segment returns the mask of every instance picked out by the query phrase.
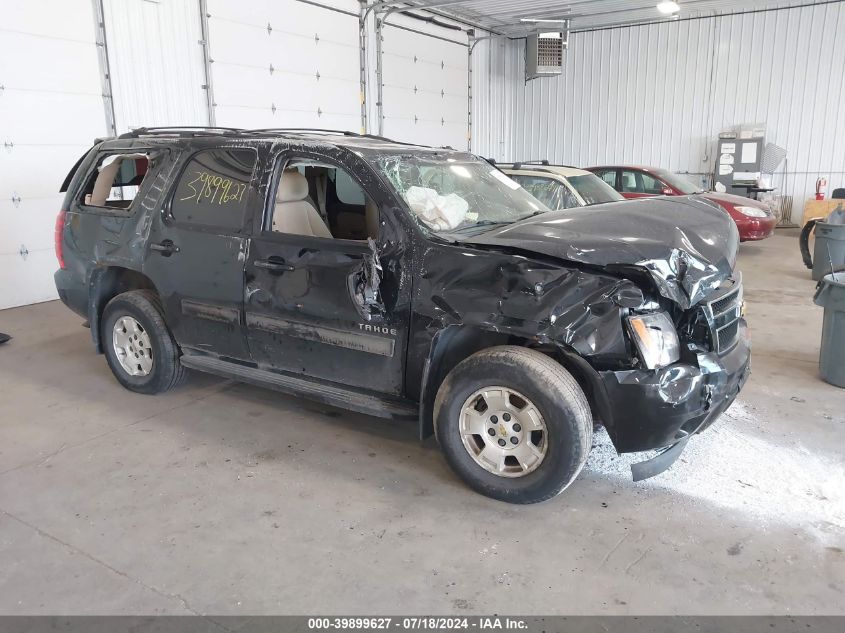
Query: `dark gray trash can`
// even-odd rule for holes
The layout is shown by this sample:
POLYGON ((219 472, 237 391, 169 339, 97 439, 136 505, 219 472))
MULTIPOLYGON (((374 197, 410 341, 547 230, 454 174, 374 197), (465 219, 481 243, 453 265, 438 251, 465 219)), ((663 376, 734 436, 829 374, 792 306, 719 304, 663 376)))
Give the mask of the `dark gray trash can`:
POLYGON ((845 270, 845 224, 832 224, 820 221, 815 224, 815 238, 812 273, 812 278, 817 281, 831 272, 831 261, 833 265, 833 271, 845 270))
POLYGON ((824 307, 824 315, 819 364, 821 377, 828 383, 845 388, 845 273, 827 274, 819 283, 814 299, 816 304, 824 307))

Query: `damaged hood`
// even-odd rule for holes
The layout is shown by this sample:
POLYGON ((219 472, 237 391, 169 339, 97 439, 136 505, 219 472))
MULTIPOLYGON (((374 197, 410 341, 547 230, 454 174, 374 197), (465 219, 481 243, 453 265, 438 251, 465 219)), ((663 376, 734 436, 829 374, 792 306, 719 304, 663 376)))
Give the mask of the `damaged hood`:
POLYGON ((515 248, 583 264, 605 267, 633 265, 645 269, 652 277, 660 294, 686 309, 696 304, 730 276, 735 263, 739 240, 736 225, 727 213, 706 200, 691 196, 649 198, 550 212, 464 239, 464 243, 515 248))

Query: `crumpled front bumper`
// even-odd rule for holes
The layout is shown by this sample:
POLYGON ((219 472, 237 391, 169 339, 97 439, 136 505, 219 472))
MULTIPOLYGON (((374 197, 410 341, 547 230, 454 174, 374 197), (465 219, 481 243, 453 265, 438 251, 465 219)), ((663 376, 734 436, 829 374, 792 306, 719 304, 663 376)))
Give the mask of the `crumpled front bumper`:
POLYGON ((704 430, 711 424, 730 406, 750 374, 750 348, 744 320, 740 320, 737 344, 729 351, 721 355, 714 353, 698 353, 692 362, 679 362, 659 370, 604 371, 599 373, 604 385, 612 418, 606 425, 617 451, 622 453, 664 449, 656 458, 631 466, 635 480, 651 477, 667 469, 678 457, 691 436, 704 430))

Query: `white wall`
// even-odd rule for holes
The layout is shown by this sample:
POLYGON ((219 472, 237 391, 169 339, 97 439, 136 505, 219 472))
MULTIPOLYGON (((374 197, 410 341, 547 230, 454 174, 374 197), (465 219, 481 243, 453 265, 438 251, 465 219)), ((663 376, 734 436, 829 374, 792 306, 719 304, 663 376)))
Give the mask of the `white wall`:
POLYGON ((95 137, 106 134, 105 113, 97 55, 92 0, 41 0, 37 2, 3 2, 0 26, 0 193, 0 309, 56 298, 53 274, 58 267, 54 252, 54 227, 63 197, 58 190, 68 171, 83 152, 91 146, 95 137))
POLYGON ((603 163, 653 164, 681 172, 706 173, 713 171, 715 139, 720 131, 738 124, 766 123, 768 140, 788 149, 788 163, 774 179, 781 192, 794 196, 793 220, 800 220, 804 199, 813 194, 816 177, 829 174, 832 186, 845 186, 845 46, 841 43, 845 25, 845 3, 831 4, 572 34, 563 77, 524 82, 524 42, 480 42, 474 56, 474 151, 503 160, 547 158, 557 162, 585 166, 603 163))

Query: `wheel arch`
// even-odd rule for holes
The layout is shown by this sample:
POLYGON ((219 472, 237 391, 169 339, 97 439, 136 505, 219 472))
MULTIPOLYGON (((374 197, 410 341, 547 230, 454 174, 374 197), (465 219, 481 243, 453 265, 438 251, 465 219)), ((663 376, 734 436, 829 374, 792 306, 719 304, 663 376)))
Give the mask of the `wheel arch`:
POLYGON ((565 346, 541 343, 537 340, 505 332, 492 331, 473 326, 452 326, 439 331, 434 337, 423 370, 419 408, 419 438, 424 440, 434 434, 434 400, 442 382, 452 369, 469 356, 487 348, 502 345, 515 345, 535 350, 552 358, 563 366, 575 379, 586 395, 594 420, 600 420, 612 435, 613 423, 611 407, 601 378, 589 363, 573 349, 565 346))
POLYGON ((93 342, 98 353, 103 353, 102 343, 100 333, 100 324, 104 308, 113 297, 128 291, 146 289, 159 293, 151 279, 139 271, 121 266, 103 266, 93 270, 89 279, 89 292, 88 319, 93 342))

